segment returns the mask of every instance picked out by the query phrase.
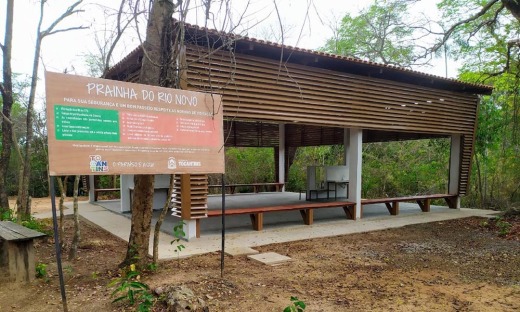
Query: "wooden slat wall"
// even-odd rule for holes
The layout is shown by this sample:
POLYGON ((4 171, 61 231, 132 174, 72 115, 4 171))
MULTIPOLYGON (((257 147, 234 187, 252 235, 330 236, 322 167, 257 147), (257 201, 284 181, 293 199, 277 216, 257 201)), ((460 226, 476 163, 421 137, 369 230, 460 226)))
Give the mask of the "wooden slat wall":
POLYGON ((174 216, 180 217, 184 220, 190 220, 207 217, 208 176, 204 174, 183 174, 174 176, 174 188, 171 199, 172 205, 172 211, 174 216))
POLYGON ((460 170, 459 183, 459 194, 466 195, 468 190, 469 182, 469 176, 471 168, 471 162, 473 153, 474 143, 474 139, 473 135, 462 135, 462 150, 460 170))
POLYGON ((237 122, 226 120, 224 123, 224 132, 225 146, 246 147, 274 147, 279 145, 279 124, 255 122, 237 122))
POLYGON ((205 53, 195 48, 187 48, 187 59, 189 63, 188 78, 189 89, 210 91, 223 94, 225 103, 224 112, 226 117, 245 118, 286 122, 300 122, 310 124, 344 127, 358 127, 366 129, 413 131, 436 133, 471 133, 474 125, 476 96, 424 88, 382 80, 372 79, 308 67, 288 64, 281 68, 275 61, 243 55, 235 55, 232 59, 230 54, 219 52, 212 54, 212 59, 200 59, 205 53))
POLYGON ((287 63, 282 65, 272 60, 241 54, 233 54, 227 51, 216 51, 207 58, 208 53, 199 46, 188 46, 186 50, 188 89, 193 90, 219 93, 223 95, 224 115, 227 119, 270 121, 288 123, 299 122, 304 124, 343 128, 350 127, 387 131, 415 132, 448 135, 458 133, 463 135, 464 140, 459 187, 461 196, 466 193, 469 174, 471 154, 474 142, 474 131, 477 108, 477 95, 465 94, 358 76, 306 66, 287 63))

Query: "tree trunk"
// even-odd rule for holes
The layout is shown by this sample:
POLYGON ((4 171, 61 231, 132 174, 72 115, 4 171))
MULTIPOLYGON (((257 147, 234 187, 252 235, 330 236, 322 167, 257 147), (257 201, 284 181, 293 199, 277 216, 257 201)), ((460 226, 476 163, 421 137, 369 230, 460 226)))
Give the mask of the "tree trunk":
POLYGON ((5 40, 4 40, 2 48, 3 56, 3 82, 0 82, 2 98, 2 118, 0 118, 2 126, 2 137, 0 159, 0 212, 2 212, 6 209, 9 209, 9 205, 7 193, 7 172, 10 160, 12 141, 12 124, 4 119, 10 119, 13 102, 13 94, 11 60, 12 42, 13 22, 14 0, 7 0, 5 40))
POLYGON ((126 256, 121 266, 126 266, 132 264, 138 264, 138 266, 142 268, 146 266, 149 247, 150 228, 153 209, 154 181, 154 175, 136 175, 134 178, 134 197, 132 201, 132 206, 131 210, 132 214, 131 221, 131 227, 129 239, 126 256))
MULTIPOLYGON (((171 0, 157 0, 152 3, 146 34, 146 41, 142 44, 146 55, 143 59, 140 75, 140 83, 149 85, 164 86, 168 84, 168 74, 171 48, 172 24, 171 18, 175 8, 171 0)), ((153 204, 154 184, 154 175, 136 175, 134 178, 134 197, 131 208, 132 212, 131 229, 125 260, 123 261, 122 266, 135 263, 142 267, 146 266, 149 247, 149 242, 153 204)))
POLYGON ((173 189, 174 181, 174 175, 170 175, 170 180, 167 198, 160 215, 155 225, 154 233, 153 248, 153 261, 154 263, 158 263, 158 248, 160 236, 160 229, 170 206, 173 189))
POLYGON ((26 130, 26 136, 24 152, 24 158, 22 161, 23 170, 21 176, 19 177, 22 181, 19 185, 17 201, 18 215, 22 220, 27 220, 30 216, 31 212, 31 208, 29 204, 29 187, 31 171, 31 162, 30 158, 32 153, 32 144, 34 133, 33 127, 34 107, 35 97, 38 78, 38 72, 41 50, 42 41, 44 34, 42 34, 41 29, 43 18, 44 1, 42 1, 40 8, 40 17, 37 29, 37 32, 33 62, 29 99, 27 107, 26 130))
POLYGON ((78 193, 80 177, 79 175, 76 175, 74 181, 73 198, 74 220, 74 234, 73 238, 69 252, 69 260, 74 260, 77 256, 77 251, 80 239, 80 226, 79 222, 78 201, 78 193))
POLYGON ((502 0, 502 2, 504 5, 517 20, 518 21, 520 21, 520 3, 517 1, 519 0, 502 0))

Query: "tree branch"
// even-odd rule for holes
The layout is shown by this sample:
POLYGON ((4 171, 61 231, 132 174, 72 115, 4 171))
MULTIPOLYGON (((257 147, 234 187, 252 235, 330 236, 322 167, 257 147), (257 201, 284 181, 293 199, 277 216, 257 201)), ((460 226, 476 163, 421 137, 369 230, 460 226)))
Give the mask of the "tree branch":
POLYGON ((70 31, 72 30, 76 30, 89 29, 89 27, 85 26, 75 26, 77 27, 73 27, 62 29, 57 30, 49 32, 45 35, 52 35, 57 33, 70 31))
POLYGON ((18 144, 16 135, 16 131, 14 131, 14 125, 12 121, 1 111, 0 112, 1 116, 2 114, 2 119, 9 124, 12 130, 12 138, 13 144, 22 164, 24 163, 24 159, 19 145, 18 144))
POLYGON ((444 45, 449 39, 455 30, 460 26, 476 20, 482 16, 490 10, 494 5, 500 1, 501 0, 491 0, 477 13, 474 15, 468 18, 458 22, 454 24, 445 32, 443 37, 441 41, 433 46, 430 51, 430 53, 434 53, 444 45))
POLYGON ((64 13, 60 16, 45 30, 40 33, 42 40, 45 36, 50 35, 53 33, 53 29, 62 21, 69 16, 76 13, 84 12, 84 10, 77 10, 75 9, 78 5, 82 3, 83 0, 78 0, 70 6, 67 9, 64 13))
POLYGON ((137 19, 138 15, 142 14, 143 12, 137 10, 137 5, 134 9, 132 16, 128 19, 123 27, 121 27, 121 16, 123 12, 123 6, 126 0, 122 0, 117 16, 117 32, 116 36, 111 44, 109 49, 106 55, 103 66, 103 71, 102 76, 105 76, 109 69, 110 60, 115 49, 124 32, 133 21, 137 19))

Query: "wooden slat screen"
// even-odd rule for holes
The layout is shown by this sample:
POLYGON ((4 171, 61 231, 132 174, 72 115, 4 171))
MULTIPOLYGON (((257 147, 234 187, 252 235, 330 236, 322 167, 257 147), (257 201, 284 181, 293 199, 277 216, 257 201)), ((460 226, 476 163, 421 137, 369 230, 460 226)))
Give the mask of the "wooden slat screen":
POLYGON ((473 133, 474 120, 476 112, 475 105, 476 96, 425 88, 383 80, 378 80, 304 66, 287 64, 281 68, 275 61, 244 55, 233 55, 222 52, 214 52, 210 59, 204 58, 205 52, 196 47, 187 48, 188 72, 188 85, 190 89, 216 92, 223 95, 224 113, 227 118, 266 120, 284 122, 298 122, 328 126, 347 127, 358 127, 366 129, 393 130, 435 133, 473 133))
POLYGON ((174 188, 171 199, 172 205, 172 214, 185 220, 189 220, 203 218, 207 217, 208 176, 204 174, 183 174, 181 175, 174 175, 174 188))
POLYGON ((253 122, 238 122, 227 120, 224 123, 224 132, 225 146, 246 147, 274 147, 279 145, 279 125, 271 123, 264 123, 252 121, 253 122))

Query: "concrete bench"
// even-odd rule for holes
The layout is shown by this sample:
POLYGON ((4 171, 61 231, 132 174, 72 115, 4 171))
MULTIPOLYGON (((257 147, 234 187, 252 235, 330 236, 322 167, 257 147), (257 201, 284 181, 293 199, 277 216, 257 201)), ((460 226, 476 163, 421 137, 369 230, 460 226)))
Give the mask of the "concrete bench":
POLYGON ((14 281, 19 282, 29 282, 34 280, 35 276, 35 269, 34 254, 33 239, 46 235, 41 233, 9 221, 0 221, 0 280, 14 281))
POLYGON ((450 208, 455 208, 457 195, 449 194, 432 194, 430 195, 423 195, 409 196, 388 198, 370 199, 361 199, 361 218, 363 214, 363 207, 364 205, 384 203, 391 215, 399 215, 399 202, 417 202, 419 206, 423 212, 430 212, 430 204, 431 200, 436 199, 445 199, 447 203, 450 208))
MULTIPOLYGON (((299 210, 303 218, 304 224, 309 225, 313 224, 313 210, 315 209, 339 207, 343 208, 346 214, 349 219, 356 219, 355 203, 346 201, 334 201, 332 202, 319 202, 273 206, 261 207, 236 208, 226 209, 225 214, 227 216, 236 215, 249 214, 252 221, 253 229, 259 231, 263 230, 263 214, 269 212, 299 210)), ((213 217, 222 216, 222 210, 208 210, 207 217, 213 217)))

